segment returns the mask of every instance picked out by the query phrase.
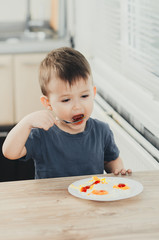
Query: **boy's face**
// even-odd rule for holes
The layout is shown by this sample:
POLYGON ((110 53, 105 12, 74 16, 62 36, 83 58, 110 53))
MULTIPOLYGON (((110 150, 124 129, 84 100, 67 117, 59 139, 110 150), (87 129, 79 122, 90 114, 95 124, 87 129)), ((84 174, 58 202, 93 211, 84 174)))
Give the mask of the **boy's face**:
POLYGON ((58 121, 57 126, 63 130, 65 131, 73 134, 78 133, 84 131, 86 123, 86 122, 89 118, 92 112, 93 108, 93 101, 96 93, 96 89, 92 84, 92 80, 90 76, 86 81, 82 78, 78 80, 72 85, 70 87, 69 83, 65 83, 65 82, 59 79, 55 78, 48 84, 49 96, 48 95, 49 103, 51 108, 55 113, 59 119, 62 119, 68 121, 72 121, 80 119, 83 115, 86 118, 77 123, 69 124, 58 121))

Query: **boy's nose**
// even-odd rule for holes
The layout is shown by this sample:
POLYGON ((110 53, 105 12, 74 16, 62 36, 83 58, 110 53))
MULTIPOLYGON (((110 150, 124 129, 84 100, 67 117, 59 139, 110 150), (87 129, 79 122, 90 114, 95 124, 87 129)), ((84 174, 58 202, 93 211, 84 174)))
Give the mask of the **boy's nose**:
POLYGON ((73 104, 73 110, 81 109, 81 105, 80 105, 79 101, 74 101, 73 104))

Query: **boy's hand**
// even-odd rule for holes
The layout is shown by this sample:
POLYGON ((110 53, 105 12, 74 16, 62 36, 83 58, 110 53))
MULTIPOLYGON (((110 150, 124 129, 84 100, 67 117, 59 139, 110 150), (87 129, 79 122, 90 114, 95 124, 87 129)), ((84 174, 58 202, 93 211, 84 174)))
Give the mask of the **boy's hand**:
POLYGON ((116 169, 115 169, 114 173, 113 171, 114 175, 120 175, 118 174, 124 175, 133 173, 132 172, 132 170, 131 169, 125 170, 127 169, 120 169, 122 170, 116 169))
POLYGON ((107 162, 104 163, 105 167, 105 171, 108 173, 113 173, 115 175, 120 175, 118 174, 124 175, 133 173, 132 172, 132 170, 130 169, 126 170, 124 167, 122 159, 119 156, 117 159, 107 162))
POLYGON ((50 110, 42 110, 40 111, 34 112, 28 115, 21 120, 9 133, 3 145, 3 153, 6 158, 11 159, 18 159, 26 155, 27 151, 25 145, 29 135, 32 128, 41 128, 45 130, 47 130, 51 127, 56 123, 56 120, 50 110))
POLYGON ((55 124, 57 120, 54 117, 51 111, 49 110, 42 110, 40 111, 34 112, 26 116, 23 120, 24 121, 28 124, 29 128, 40 128, 46 130, 47 130, 55 124))

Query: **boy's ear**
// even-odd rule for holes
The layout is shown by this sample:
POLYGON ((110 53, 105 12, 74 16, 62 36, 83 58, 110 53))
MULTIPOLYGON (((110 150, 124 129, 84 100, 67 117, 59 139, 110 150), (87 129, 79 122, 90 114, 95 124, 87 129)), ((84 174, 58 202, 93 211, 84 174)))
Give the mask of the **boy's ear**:
POLYGON ((95 85, 93 89, 94 93, 94 98, 96 95, 96 87, 95 85))
POLYGON ((52 110, 52 108, 48 98, 45 96, 41 96, 40 98, 41 102, 44 106, 46 108, 49 110, 52 110))

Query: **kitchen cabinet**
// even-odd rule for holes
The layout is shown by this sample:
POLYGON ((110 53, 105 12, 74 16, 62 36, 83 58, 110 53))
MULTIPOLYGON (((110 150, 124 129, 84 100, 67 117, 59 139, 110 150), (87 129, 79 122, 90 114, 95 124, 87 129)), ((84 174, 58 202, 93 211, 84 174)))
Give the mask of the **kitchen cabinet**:
MULTIPOLYGON (((35 172, 34 163, 32 159, 28 160, 27 162, 19 160, 10 160, 4 157, 2 153, 2 146, 5 139, 6 138, 1 136, 0 139, 0 182, 8 181, 25 180, 30 179, 34 179, 35 172)), ((9 128, 10 129, 4 129, 8 131, 11 129, 9 128)))
POLYGON ((30 113, 38 110, 43 109, 43 107, 40 100, 40 96, 42 95, 39 84, 38 79, 39 69, 39 65, 46 55, 46 54, 42 53, 44 54, 29 54, 15 55, 14 58, 14 70, 15 78, 14 83, 15 103, 14 101, 15 107, 15 122, 19 122, 24 116, 30 113))
POLYGON ((0 181, 10 181, 17 180, 34 179, 34 164, 32 159, 26 162, 18 160, 10 160, 5 158, 2 153, 2 146, 4 141, 7 134, 15 124, 21 120, 24 116, 32 112, 37 110, 44 109, 40 101, 41 92, 38 81, 39 69, 40 62, 43 60, 47 53, 31 53, 27 54, 12 54, 0 55, 0 112, 1 110, 0 119, 0 181))
POLYGON ((4 55, 0 55, 0 113, 1 111, 0 118, 0 125, 12 125, 18 122, 26 115, 34 111, 38 110, 43 109, 40 99, 41 93, 38 80, 39 68, 40 63, 47 53, 35 53, 33 54, 26 54, 4 55))
POLYGON ((0 55, 0 125, 8 125, 13 124, 14 120, 14 113, 13 92, 14 92, 13 89, 13 57, 10 55, 0 55))

